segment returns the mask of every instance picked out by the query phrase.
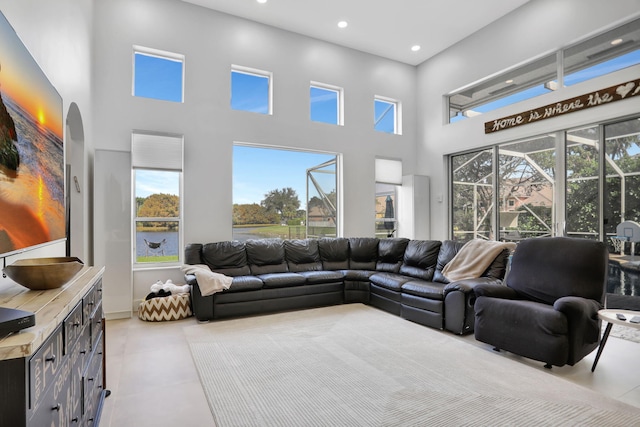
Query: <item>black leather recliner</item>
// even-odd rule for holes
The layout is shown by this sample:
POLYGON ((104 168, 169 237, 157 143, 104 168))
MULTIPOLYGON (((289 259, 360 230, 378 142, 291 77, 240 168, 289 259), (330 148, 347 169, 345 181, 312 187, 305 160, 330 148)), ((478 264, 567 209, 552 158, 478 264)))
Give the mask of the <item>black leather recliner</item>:
POLYGON ((506 285, 479 285, 474 288, 476 299, 474 304, 475 316, 475 339, 493 345, 496 350, 502 349, 532 359, 545 362, 547 367, 573 365, 595 349, 599 344, 601 322, 596 314, 602 307, 607 277, 608 250, 602 242, 577 238, 555 237, 522 240, 518 245, 513 256, 511 267, 506 279, 506 285))

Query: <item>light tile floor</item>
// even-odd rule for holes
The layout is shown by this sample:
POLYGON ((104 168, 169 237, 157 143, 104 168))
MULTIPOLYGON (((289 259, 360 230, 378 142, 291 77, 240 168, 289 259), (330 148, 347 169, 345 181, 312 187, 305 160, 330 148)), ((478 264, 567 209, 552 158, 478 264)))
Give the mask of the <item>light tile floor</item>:
MULTIPOLYGON (((157 427, 170 426, 187 427, 215 426, 189 350, 182 328, 197 324, 195 318, 169 322, 144 322, 136 318, 107 321, 107 349, 107 387, 112 393, 105 401, 100 423, 100 427, 157 427)), ((640 344, 610 336, 595 372, 591 372, 595 351, 574 366, 555 367, 547 371, 542 364, 505 352, 498 353, 495 357, 508 357, 567 380, 640 408, 640 344)), ((475 340, 472 334, 457 338, 490 351, 491 347, 475 340)))

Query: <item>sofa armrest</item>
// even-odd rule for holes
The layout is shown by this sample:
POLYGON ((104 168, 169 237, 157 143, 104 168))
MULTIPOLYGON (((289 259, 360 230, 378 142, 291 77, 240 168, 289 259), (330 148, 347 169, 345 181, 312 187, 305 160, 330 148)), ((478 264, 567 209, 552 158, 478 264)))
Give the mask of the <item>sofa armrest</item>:
POLYGON ((599 342, 600 334, 600 327, 601 323, 598 317, 598 312, 603 306, 597 301, 575 296, 560 297, 553 305, 554 309, 565 314, 568 322, 569 332, 568 336, 575 341, 570 343, 570 353, 573 350, 579 350, 582 346, 597 343, 599 342))
POLYGON ((444 297, 445 320, 444 325, 445 329, 457 334, 471 333, 474 329, 475 315, 473 306, 475 302, 475 296, 474 289, 478 286, 488 286, 493 285, 500 286, 501 281, 497 279, 489 277, 482 277, 471 279, 465 279, 447 284, 443 289, 444 297))
POLYGON ((466 293, 471 293, 477 286, 484 285, 497 285, 501 286, 502 281, 501 280, 489 277, 478 277, 480 278, 466 279, 448 283, 444 288, 444 293, 445 297, 449 293, 453 291, 458 291, 466 293))
POLYGON ((213 301, 214 295, 204 296, 203 297, 194 275, 186 275, 185 276, 187 284, 191 285, 191 300, 192 310, 198 321, 208 321, 214 319, 214 306, 213 301), (188 277, 192 276, 192 279, 188 277))

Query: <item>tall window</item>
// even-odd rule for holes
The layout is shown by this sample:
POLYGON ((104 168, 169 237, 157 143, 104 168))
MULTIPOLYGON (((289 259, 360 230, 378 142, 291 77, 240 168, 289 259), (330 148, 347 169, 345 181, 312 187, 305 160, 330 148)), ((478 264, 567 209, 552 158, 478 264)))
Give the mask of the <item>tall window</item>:
POLYGON ((272 73, 268 72, 234 65, 231 71, 231 109, 240 110, 269 115, 272 114, 272 73))
POLYGON ((233 153, 233 239, 244 241, 251 238, 268 237, 295 238, 318 237, 335 237, 338 232, 338 157, 334 154, 287 150, 236 144, 233 153))
POLYGON ((398 219, 398 186, 402 184, 402 162, 399 160, 377 158, 375 161, 375 175, 376 183, 375 206, 375 236, 381 238, 388 238, 395 237, 398 226, 397 217, 398 219))
POLYGON ((310 117, 312 121, 320 122, 337 125, 343 125, 343 120, 342 106, 343 100, 343 92, 342 88, 326 85, 320 83, 312 82, 310 86, 310 117))
POLYGON ((398 101, 388 98, 377 96, 374 99, 374 130, 394 134, 401 134, 400 123, 400 106, 398 101))
POLYGON ((134 264, 176 263, 180 261, 182 235, 181 226, 182 218, 181 191, 183 140, 181 136, 133 132, 132 137, 132 157, 134 192, 134 264))
POLYGON ((133 61, 133 96, 142 97, 175 102, 183 102, 184 72, 184 56, 179 54, 172 53, 144 47, 134 46, 133 61))

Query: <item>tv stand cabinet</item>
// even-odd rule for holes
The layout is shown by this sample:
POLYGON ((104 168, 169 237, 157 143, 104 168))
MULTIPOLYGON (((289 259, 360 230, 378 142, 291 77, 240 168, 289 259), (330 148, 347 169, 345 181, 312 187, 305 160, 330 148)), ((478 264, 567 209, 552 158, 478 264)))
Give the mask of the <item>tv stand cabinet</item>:
POLYGON ((0 339, 0 426, 32 427, 51 426, 98 426, 104 398, 110 393, 105 389, 105 326, 102 307, 102 279, 104 268, 84 267, 73 279, 61 288, 43 291, 31 291, 10 281, 0 282, 0 306, 30 311, 36 314, 36 325, 0 339))

